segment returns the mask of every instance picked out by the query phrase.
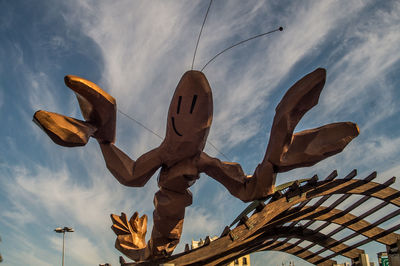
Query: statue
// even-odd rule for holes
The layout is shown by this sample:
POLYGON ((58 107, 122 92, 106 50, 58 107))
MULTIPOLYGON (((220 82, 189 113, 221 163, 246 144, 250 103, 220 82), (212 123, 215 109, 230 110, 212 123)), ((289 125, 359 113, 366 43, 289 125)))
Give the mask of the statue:
POLYGON ((166 135, 160 146, 142 155, 135 162, 113 144, 115 140, 116 110, 116 100, 93 83, 75 76, 65 76, 65 84, 75 92, 85 121, 45 111, 37 111, 34 116, 34 120, 56 144, 69 147, 84 146, 91 136, 98 141, 108 169, 119 182, 126 186, 143 187, 160 167, 159 189, 154 198, 153 227, 150 240, 146 243, 147 217, 135 213, 129 221, 125 214, 111 216, 113 223, 112 228, 117 235, 116 248, 130 258, 137 261, 146 260, 171 255, 178 243, 182 232, 185 210, 192 202, 192 195, 189 189, 199 177, 199 173, 205 173, 225 186, 232 195, 246 202, 264 198, 273 193, 277 173, 283 172, 300 167, 311 166, 324 159, 342 151, 350 141, 360 133, 356 124, 349 122, 333 123, 317 128, 294 133, 295 127, 306 112, 316 105, 325 82, 326 74, 325 69, 319 68, 305 76, 293 85, 286 93, 277 107, 265 156, 252 175, 245 175, 239 163, 223 162, 208 155, 203 151, 211 125, 213 112, 212 90, 203 72, 193 70, 185 72, 178 84, 170 104, 167 119, 166 135))

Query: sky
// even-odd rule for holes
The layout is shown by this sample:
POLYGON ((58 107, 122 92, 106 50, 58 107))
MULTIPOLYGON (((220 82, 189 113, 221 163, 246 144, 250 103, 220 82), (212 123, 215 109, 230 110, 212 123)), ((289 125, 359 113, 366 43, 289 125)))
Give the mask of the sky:
MULTIPOLYGON (((114 247, 115 236, 111 229, 110 214, 125 212, 129 216, 136 211, 149 216, 148 231, 152 227, 153 195, 157 191, 156 174, 144 188, 128 188, 119 184, 107 170, 96 141, 91 139, 85 147, 69 148, 57 146, 32 121, 33 112, 41 109, 82 119, 75 95, 64 84, 63 77, 68 74, 77 75, 96 83, 116 99, 119 110, 133 117, 163 137, 165 133, 168 106, 179 79, 191 66, 195 45, 209 2, 197 0, 188 1, 90 0, 50 1, 0 0, 0 118, 2 122, 0 153, 0 250, 4 265, 59 265, 61 261, 62 236, 53 231, 55 227, 72 226, 76 231, 66 235, 66 265, 96 265, 107 262, 117 266, 120 254, 114 247)), ((361 179, 376 169, 380 182, 400 174, 400 127, 399 123, 400 75, 400 1, 371 0, 331 1, 214 0, 198 48, 194 69, 198 70, 218 52, 239 41, 282 26, 284 30, 247 43, 221 55, 203 70, 213 90, 214 118, 208 140, 232 161, 240 163, 246 173, 251 174, 264 155, 275 108, 288 88, 300 78, 319 67, 327 68, 327 79, 318 105, 306 114, 297 127, 298 131, 340 121, 356 121, 362 133, 341 153, 311 167, 298 169, 277 176, 277 184, 318 174, 321 179, 337 168, 340 178, 356 168, 361 179)), ((187 207, 182 238, 176 252, 182 251, 185 243, 221 233, 224 227, 232 221, 246 205, 229 194, 225 188, 204 174, 192 187, 193 205, 187 207)), ((116 145, 134 159, 161 144, 161 139, 118 112, 116 145)), ((311 265, 289 254, 277 252, 265 252, 252 255, 252 265, 281 265, 292 260, 298 265, 311 265)), ((383 245, 369 244, 362 247, 376 263, 376 253, 384 250, 383 245)), ((204 150, 211 156, 227 160, 208 143, 204 150)), ((380 218, 376 216, 366 218, 371 222, 380 218)), ((349 261, 340 256, 335 259, 342 262, 349 261)), ((397 180, 393 187, 400 189, 400 184, 397 180)))

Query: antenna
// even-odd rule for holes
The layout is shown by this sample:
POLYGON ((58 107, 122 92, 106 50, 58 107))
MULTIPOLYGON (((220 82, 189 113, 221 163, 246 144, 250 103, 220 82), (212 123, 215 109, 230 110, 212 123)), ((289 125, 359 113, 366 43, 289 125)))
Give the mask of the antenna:
POLYGON ((225 52, 232 48, 233 48, 248 41, 264 36, 277 31, 283 31, 283 27, 279 27, 279 28, 274 30, 257 35, 247 39, 239 42, 223 50, 216 55, 210 60, 206 63, 200 71, 203 71, 208 64, 210 63, 220 55, 225 52))
POLYGON ((201 28, 197 41, 195 48, 194 54, 191 67, 191 70, 193 70, 194 63, 197 50, 199 42, 202 32, 204 26, 210 9, 212 2, 212 0, 210 0, 210 2, 204 18, 204 20, 202 24, 201 28))
POLYGON ((137 120, 131 116, 125 113, 119 109, 118 108, 118 112, 119 112, 125 116, 129 119, 133 121, 148 131, 162 140, 164 139, 158 134, 149 128, 147 127, 142 123, 137 120))

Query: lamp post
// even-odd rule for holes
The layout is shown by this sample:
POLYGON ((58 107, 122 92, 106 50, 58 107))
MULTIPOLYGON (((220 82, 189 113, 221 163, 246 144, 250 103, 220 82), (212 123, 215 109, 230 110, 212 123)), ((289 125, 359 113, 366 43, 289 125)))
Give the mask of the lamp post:
POLYGON ((53 230, 57 233, 63 233, 63 241, 62 258, 62 266, 64 266, 64 248, 65 236, 65 232, 74 232, 74 229, 70 227, 66 227, 62 228, 60 227, 53 230))

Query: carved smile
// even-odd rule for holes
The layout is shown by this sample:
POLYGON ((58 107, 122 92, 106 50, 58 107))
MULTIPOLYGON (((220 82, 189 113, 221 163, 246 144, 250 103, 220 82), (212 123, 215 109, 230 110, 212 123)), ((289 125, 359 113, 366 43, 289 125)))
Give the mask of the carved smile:
POLYGON ((178 136, 182 136, 183 135, 179 133, 176 128, 175 123, 174 117, 171 117, 172 121, 172 125, 175 132, 178 136))

